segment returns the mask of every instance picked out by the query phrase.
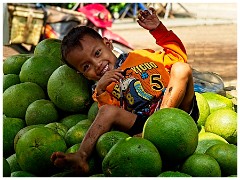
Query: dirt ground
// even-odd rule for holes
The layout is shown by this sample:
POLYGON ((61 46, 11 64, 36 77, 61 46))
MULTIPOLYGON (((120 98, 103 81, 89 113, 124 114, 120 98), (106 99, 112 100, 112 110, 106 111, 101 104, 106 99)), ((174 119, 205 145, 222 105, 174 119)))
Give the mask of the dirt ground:
MULTIPOLYGON (((237 24, 229 24, 227 25, 215 25, 199 26, 179 27, 175 27, 171 28, 179 37, 182 41, 186 48, 188 56, 188 61, 194 69, 201 71, 209 71, 214 72, 218 74, 222 77, 224 81, 233 81, 237 79, 237 24)), ((159 47, 155 43, 155 41, 151 35, 143 29, 136 30, 130 30, 126 31, 120 30, 115 32, 127 39, 135 48, 152 48, 155 50, 159 50, 159 47)))
MULTIPOLYGON (((194 69, 201 71, 209 71, 214 72, 220 75, 225 82, 232 82, 236 83, 237 75, 237 24, 228 24, 226 25, 213 25, 197 26, 179 27, 175 27, 171 28, 180 38, 184 44, 186 48, 188 55, 188 61, 194 69)), ((155 41, 151 35, 147 31, 143 29, 123 30, 119 30, 113 31, 126 39, 136 48, 150 48, 155 50, 159 50, 159 47, 155 43, 155 41)), ((14 54, 18 54, 19 52, 12 48, 4 46, 3 49, 3 59, 14 54)))

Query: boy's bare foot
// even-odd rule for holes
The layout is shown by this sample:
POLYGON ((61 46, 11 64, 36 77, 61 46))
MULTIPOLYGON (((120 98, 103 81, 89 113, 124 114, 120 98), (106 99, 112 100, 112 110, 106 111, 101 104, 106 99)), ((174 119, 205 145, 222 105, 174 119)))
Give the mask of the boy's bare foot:
POLYGON ((66 154, 62 152, 54 152, 51 157, 51 160, 55 166, 61 168, 70 169, 76 174, 80 175, 84 175, 88 173, 89 172, 89 168, 88 163, 79 156, 79 154, 75 153, 70 153, 66 154))

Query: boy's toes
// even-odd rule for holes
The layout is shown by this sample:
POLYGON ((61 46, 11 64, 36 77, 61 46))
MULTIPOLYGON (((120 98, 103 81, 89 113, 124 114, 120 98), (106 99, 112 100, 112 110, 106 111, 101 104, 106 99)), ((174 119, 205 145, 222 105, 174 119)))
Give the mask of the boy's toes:
POLYGON ((65 159, 61 158, 58 158, 54 160, 53 163, 56 167, 63 168, 66 166, 66 162, 65 159))
POLYGON ((50 159, 52 163, 53 162, 54 165, 61 168, 62 166, 63 168, 66 163, 65 157, 65 153, 61 152, 55 152, 51 155, 50 159))
POLYGON ((55 152, 51 155, 50 159, 53 163, 57 157, 56 152, 55 152))

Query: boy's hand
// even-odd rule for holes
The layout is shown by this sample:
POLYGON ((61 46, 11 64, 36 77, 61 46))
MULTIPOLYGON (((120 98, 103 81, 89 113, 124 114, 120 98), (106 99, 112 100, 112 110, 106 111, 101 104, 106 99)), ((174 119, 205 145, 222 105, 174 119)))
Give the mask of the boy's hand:
POLYGON ((115 70, 108 71, 104 74, 98 82, 96 87, 97 95, 99 95, 103 93, 106 89, 107 86, 113 82, 119 82, 120 79, 123 78, 122 72, 124 71, 120 69, 113 69, 115 70))
POLYGON ((139 25, 148 30, 153 30, 157 28, 157 27, 160 23, 160 21, 157 15, 156 14, 156 10, 154 8, 150 7, 149 10, 146 10, 142 11, 142 9, 139 13, 137 23, 138 21, 139 25), (151 13, 149 11, 150 9, 151 13))

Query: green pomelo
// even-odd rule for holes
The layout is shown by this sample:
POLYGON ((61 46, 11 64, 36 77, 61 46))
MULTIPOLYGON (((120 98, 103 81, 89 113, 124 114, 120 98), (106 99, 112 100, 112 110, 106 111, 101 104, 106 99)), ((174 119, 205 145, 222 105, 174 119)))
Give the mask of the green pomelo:
POLYGON ((19 74, 21 70, 21 68, 25 61, 33 56, 32 54, 16 54, 18 55, 14 55, 9 57, 4 60, 3 65, 3 73, 6 74, 14 74, 19 75, 19 74))
POLYGON ((202 94, 207 101, 209 105, 210 109, 210 113, 211 113, 219 109, 226 108, 234 110, 233 109, 233 102, 229 99, 221 95, 211 92, 204 92, 206 93, 202 93, 202 94))
POLYGON ((35 128, 35 127, 44 126, 44 124, 40 124, 36 125, 33 125, 27 126, 18 131, 14 139, 14 150, 16 150, 16 145, 18 141, 24 133, 25 133, 29 130, 35 128))
POLYGON ((209 116, 210 112, 210 108, 207 101, 202 94, 195 92, 197 103, 199 110, 199 118, 197 122, 198 126, 204 126, 206 119, 209 116))
POLYGON ((58 112, 54 104, 49 100, 44 99, 40 99, 33 102, 29 105, 26 111, 25 120, 27 125, 45 124, 51 123, 57 121, 59 116, 58 117, 58 112))
POLYGON ((205 123, 205 128, 206 132, 211 132, 216 134, 222 137, 232 144, 236 144, 237 142, 237 113, 234 111, 230 109, 219 109, 210 114, 207 119, 205 123))
POLYGON ((66 144, 63 138, 57 133, 52 130, 52 129, 44 127, 37 127, 30 130, 23 134, 23 135, 18 141, 18 142, 16 146, 16 154, 17 160, 22 170, 29 172, 36 175, 37 176, 48 176, 54 173, 57 169, 53 164, 50 159, 51 156, 53 152, 55 152, 59 151, 64 152, 67 148, 66 144))
POLYGON ((98 103, 97 102, 93 102, 93 103, 89 109, 88 114, 88 119, 92 121, 94 121, 95 118, 98 112, 99 107, 98 109, 98 103))
POLYGON ((97 141, 96 146, 96 150, 98 154, 101 159, 105 159, 104 158, 109 151, 118 141, 122 139, 127 139, 125 138, 130 137, 129 135, 123 132, 117 131, 110 131, 101 135, 97 141))
POLYGON ((11 177, 37 177, 33 174, 25 171, 16 171, 11 173, 11 177))
POLYGON ((3 156, 6 158, 14 153, 14 139, 16 135, 21 129, 25 127, 25 121, 21 119, 17 118, 13 118, 5 117, 3 119, 3 156))
POLYGON ((49 56, 51 56, 57 60, 62 60, 61 49, 61 40, 52 38, 48 38, 50 39, 45 39, 38 43, 34 50, 34 54, 35 56, 47 54, 49 56))
POLYGON ((8 162, 10 166, 11 172, 20 171, 21 169, 21 168, 18 163, 16 157, 16 153, 13 154, 6 159, 8 162))
POLYGON ((221 170, 223 176, 237 175, 237 146, 232 144, 216 144, 209 148, 205 153, 211 156, 215 159, 216 159, 220 166, 221 170))
POLYGON ((24 82, 26 83, 22 83, 14 85, 5 90, 3 94, 3 113, 8 117, 22 118, 23 119, 25 118, 25 114, 28 107, 31 103, 39 99, 43 99, 45 98, 45 94, 42 88, 38 85, 34 83, 30 82, 24 82))
POLYGON ((19 75, 21 83, 22 82, 32 82, 37 84, 43 88, 45 90, 47 87, 48 80, 51 75, 61 64, 60 60, 58 60, 45 54, 45 55, 38 56, 34 56, 30 58, 23 64, 19 75))
POLYGON ((194 177, 221 177, 221 170, 219 165, 217 161, 212 157, 208 155, 204 154, 194 154, 192 155, 186 159, 186 160, 183 164, 180 171, 181 172, 188 174, 194 177))
POLYGON ((102 171, 106 177, 112 176, 110 177, 156 177, 161 173, 162 165, 161 157, 156 147, 149 141, 145 139, 138 137, 128 137, 130 138, 123 139, 117 142, 110 150, 105 157, 102 162, 102 171))
POLYGON ((67 131, 68 131, 68 127, 62 123, 58 122, 54 122, 50 123, 44 126, 50 128, 53 130, 58 133, 64 138, 67 131))
POLYGON ((166 172, 162 172, 158 177, 193 177, 189 175, 181 172, 175 171, 164 171, 166 172))
POLYGON ((3 177, 10 177, 11 175, 11 171, 10 166, 6 159, 3 157, 3 177))
POLYGON ((199 134, 204 133, 205 133, 205 127, 203 126, 198 126, 198 128, 199 134))
POLYGON ((59 108, 64 111, 73 112, 82 112, 87 109, 88 109, 89 104, 91 101, 91 91, 88 85, 88 80, 82 75, 77 73, 77 72, 66 65, 62 65, 57 69, 53 72, 49 79, 47 87, 48 89, 48 93, 49 97, 55 105, 59 108))
POLYGON ((78 151, 81 143, 76 143, 78 144, 75 144, 68 148, 65 153, 74 153, 78 151))
POLYGON ((75 125, 79 122, 83 120, 89 119, 87 118, 89 117, 85 114, 75 114, 67 116, 60 120, 60 122, 64 124, 69 128, 70 128, 75 125))
POLYGON ((65 171, 61 172, 51 175, 51 177, 76 177, 76 175, 70 170, 63 170, 65 171))
POLYGON ((228 143, 225 139, 218 135, 213 133, 207 132, 202 132, 204 133, 199 133, 198 142, 197 148, 196 149, 194 153, 203 154, 205 153, 207 149, 216 144, 228 144, 228 143))
POLYGON ((194 153, 198 143, 198 129, 196 124, 189 114, 182 110, 175 108, 164 108, 152 114, 147 120, 144 126, 143 131, 143 138, 147 139, 153 143, 158 149, 160 154, 163 159, 163 163, 167 162, 170 166, 181 161, 187 157, 194 153))
POLYGON ((13 74, 7 74, 3 76, 3 92, 8 88, 13 85, 21 83, 20 82, 19 75, 13 74))
POLYGON ((86 133, 91 125, 91 121, 87 120, 83 120, 81 121, 72 127, 66 132, 65 136, 65 140, 67 144, 68 148, 69 147, 75 144, 80 143, 81 143, 86 133))

